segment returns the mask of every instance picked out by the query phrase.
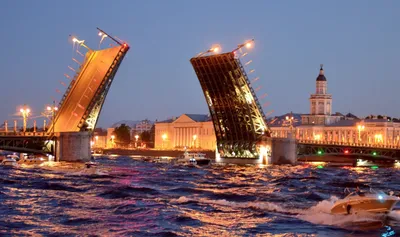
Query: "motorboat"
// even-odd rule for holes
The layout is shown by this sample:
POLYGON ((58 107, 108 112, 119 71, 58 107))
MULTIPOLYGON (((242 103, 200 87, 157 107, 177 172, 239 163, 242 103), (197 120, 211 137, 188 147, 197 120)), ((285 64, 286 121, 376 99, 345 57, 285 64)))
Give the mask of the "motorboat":
POLYGON ((10 156, 7 156, 1 163, 1 165, 6 166, 17 167, 18 165, 17 160, 10 156))
POLYGON ((334 203, 334 205, 331 210, 331 214, 342 214, 346 215, 351 214, 355 214, 361 212, 377 213, 381 213, 385 214, 389 213, 400 199, 399 197, 393 195, 392 190, 389 195, 388 195, 381 191, 376 191, 371 188, 370 193, 365 193, 358 190, 349 193, 344 199, 340 199, 334 203))
POLYGON ((182 157, 178 158, 178 163, 185 163, 190 166, 200 166, 207 165, 211 164, 211 160, 207 158, 206 159, 206 154, 202 153, 190 153, 187 151, 185 151, 182 157))

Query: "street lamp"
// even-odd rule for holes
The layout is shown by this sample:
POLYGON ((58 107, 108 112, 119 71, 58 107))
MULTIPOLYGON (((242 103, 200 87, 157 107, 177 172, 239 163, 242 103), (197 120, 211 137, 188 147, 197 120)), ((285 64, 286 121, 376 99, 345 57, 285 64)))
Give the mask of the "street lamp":
POLYGON ((294 118, 292 113, 291 111, 290 116, 286 116, 285 120, 289 122, 289 125, 290 131, 292 134, 293 126, 293 122, 294 118))
POLYGON ((193 135, 193 147, 196 148, 196 143, 197 135, 193 135))
POLYGON ((365 128, 365 126, 363 125, 359 125, 357 126, 358 132, 358 141, 361 142, 361 130, 362 132, 365 128))
POLYGON ((23 130, 24 134, 26 132, 27 120, 29 115, 31 111, 25 104, 24 107, 20 109, 21 114, 23 118, 23 130))
POLYGON ((136 134, 135 137, 136 141, 135 142, 135 147, 137 147, 137 143, 138 141, 139 135, 136 134))
POLYGON ((208 53, 217 53, 221 51, 221 46, 219 45, 215 45, 211 47, 211 48, 204 52, 201 52, 197 55, 195 56, 198 57, 202 56, 208 53))
POLYGON ((162 136, 163 143, 162 141, 162 148, 164 148, 164 141, 166 140, 167 136, 168 135, 164 134, 162 136))
POLYGON ((244 47, 248 48, 248 49, 253 47, 254 45, 254 39, 250 39, 252 40, 249 40, 243 43, 238 45, 236 49, 232 51, 234 52, 244 47))
POLYGON ((84 47, 90 51, 91 51, 93 50, 89 48, 89 47, 84 44, 85 40, 79 40, 75 37, 72 39, 73 43, 77 43, 79 45, 84 47))
POLYGON ((52 132, 54 135, 55 127, 55 114, 57 110, 58 112, 58 108, 59 107, 55 106, 55 101, 53 101, 53 105, 51 106, 47 106, 46 110, 47 110, 48 113, 51 113, 52 127, 52 132))
POLYGON ((112 147, 114 147, 114 142, 115 136, 113 135, 111 135, 111 139, 112 147))

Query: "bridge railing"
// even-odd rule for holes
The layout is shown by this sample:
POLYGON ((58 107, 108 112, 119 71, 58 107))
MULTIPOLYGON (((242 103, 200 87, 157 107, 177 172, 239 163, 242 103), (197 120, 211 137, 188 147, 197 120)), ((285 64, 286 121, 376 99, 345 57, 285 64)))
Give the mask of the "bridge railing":
POLYGON ((400 149, 400 146, 398 145, 378 144, 358 143, 339 142, 331 141, 326 141, 308 140, 297 140, 298 143, 303 144, 307 144, 326 145, 347 146, 356 147, 362 147, 375 148, 394 149, 400 149))
POLYGON ((12 131, 6 132, 2 131, 4 132, 0 132, 0 136, 4 136, 2 137, 9 136, 19 136, 24 137, 22 136, 31 137, 33 136, 38 137, 44 137, 52 135, 50 134, 52 133, 42 132, 14 132, 12 131))

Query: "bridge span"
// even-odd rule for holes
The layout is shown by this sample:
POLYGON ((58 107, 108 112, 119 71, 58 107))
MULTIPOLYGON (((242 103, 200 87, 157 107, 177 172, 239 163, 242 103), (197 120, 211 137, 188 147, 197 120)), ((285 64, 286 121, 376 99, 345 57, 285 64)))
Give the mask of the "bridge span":
POLYGON ((95 127, 108 92, 121 63, 129 49, 129 45, 114 38, 102 30, 98 28, 102 40, 106 37, 114 42, 114 46, 104 49, 94 50, 85 45, 84 40, 72 39, 73 43, 77 46, 87 50, 82 64, 73 58, 74 61, 79 63, 80 67, 76 70, 70 67, 70 69, 76 72, 72 78, 68 76, 71 80, 67 90, 66 90, 57 110, 53 109, 52 121, 49 128, 44 132, 41 133, 17 132, 16 124, 13 132, 0 133, 0 149, 14 151, 48 154, 52 154, 58 157, 64 156, 69 159, 84 160, 90 158, 90 136, 95 127), (73 154, 76 149, 77 153, 73 154))
POLYGON ((332 142, 327 142, 304 140, 298 140, 297 143, 298 149, 297 147, 298 153, 297 151, 298 158, 313 157, 321 157, 322 162, 324 156, 336 156, 347 157, 357 159, 362 159, 374 161, 379 160, 395 161, 400 160, 400 147, 392 145, 378 145, 366 144, 354 143, 332 142))

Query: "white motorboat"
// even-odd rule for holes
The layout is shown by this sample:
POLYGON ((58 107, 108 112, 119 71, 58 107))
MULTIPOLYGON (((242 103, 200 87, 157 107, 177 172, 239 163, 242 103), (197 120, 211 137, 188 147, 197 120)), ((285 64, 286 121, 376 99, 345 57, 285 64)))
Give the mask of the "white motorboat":
POLYGON ((400 199, 399 197, 393 196, 393 192, 390 192, 390 195, 384 194, 386 193, 380 191, 378 192, 371 189, 369 193, 363 193, 358 191, 352 192, 343 199, 341 199, 335 202, 331 210, 331 214, 344 214, 344 215, 362 212, 377 213, 382 213, 386 214, 389 213, 400 199))
POLYGON ((7 156, 1 163, 1 165, 5 166, 9 166, 14 167, 18 166, 18 164, 16 160, 12 157, 11 156, 7 156))
POLYGON ((187 151, 185 151, 182 157, 178 159, 178 162, 181 163, 186 163, 191 166, 194 166, 199 165, 199 166, 203 165, 207 165, 211 164, 211 160, 207 158, 206 159, 206 154, 202 153, 190 153, 187 151))

